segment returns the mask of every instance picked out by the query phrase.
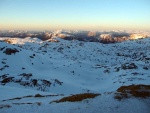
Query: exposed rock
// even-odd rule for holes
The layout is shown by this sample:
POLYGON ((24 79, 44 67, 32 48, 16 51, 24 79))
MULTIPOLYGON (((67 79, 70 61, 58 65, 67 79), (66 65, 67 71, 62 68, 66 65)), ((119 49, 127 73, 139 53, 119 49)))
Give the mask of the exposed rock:
POLYGON ((122 64, 121 67, 123 70, 130 69, 137 69, 138 67, 133 63, 124 63, 126 64, 122 64))
POLYGON ((6 39, 2 41, 9 43, 10 44, 12 44, 12 43, 11 39, 6 39))
POLYGON ((20 51, 15 48, 6 48, 6 50, 2 53, 5 53, 7 55, 11 55, 13 53, 14 55, 17 51, 18 52, 20 51))
POLYGON ((5 78, 0 82, 3 83, 5 85, 7 83, 12 81, 14 77, 7 77, 9 78, 5 78))
POLYGON ((143 69, 148 70, 148 67, 144 66, 143 69))

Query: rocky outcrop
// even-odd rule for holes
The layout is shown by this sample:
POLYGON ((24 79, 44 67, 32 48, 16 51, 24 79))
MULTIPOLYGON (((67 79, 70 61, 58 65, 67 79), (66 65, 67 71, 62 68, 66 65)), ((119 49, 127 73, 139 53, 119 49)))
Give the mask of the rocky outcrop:
POLYGON ((14 53, 18 52, 20 51, 15 48, 6 48, 4 52, 2 53, 5 53, 7 55, 16 54, 14 53))
POLYGON ((138 67, 133 63, 124 63, 126 64, 122 64, 121 67, 123 70, 130 69, 137 69, 138 67))

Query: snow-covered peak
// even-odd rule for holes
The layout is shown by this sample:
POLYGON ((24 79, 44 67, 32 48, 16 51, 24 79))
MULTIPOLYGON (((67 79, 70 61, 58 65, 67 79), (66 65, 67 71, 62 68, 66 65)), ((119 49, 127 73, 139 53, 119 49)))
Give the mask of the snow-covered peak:
POLYGON ((139 39, 149 37, 147 35, 143 34, 132 34, 131 36, 130 34, 130 39, 139 39))
POLYGON ((101 33, 100 38, 104 39, 108 39, 113 37, 112 36, 111 34, 102 34, 101 33))
POLYGON ((3 38, 0 38, 0 40, 3 40, 8 43, 13 44, 19 44, 32 43, 42 43, 42 40, 41 40, 37 38, 25 37, 27 38, 8 38, 10 37, 6 38, 7 37, 3 38))

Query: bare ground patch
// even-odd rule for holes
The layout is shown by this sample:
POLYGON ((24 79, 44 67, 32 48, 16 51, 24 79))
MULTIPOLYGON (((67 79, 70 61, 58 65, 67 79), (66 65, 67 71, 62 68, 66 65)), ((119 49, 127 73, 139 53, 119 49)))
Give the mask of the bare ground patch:
POLYGON ((114 98, 118 100, 121 100, 126 98, 135 97, 142 98, 146 98, 150 97, 150 85, 146 85, 140 84, 138 85, 133 85, 125 86, 121 86, 121 87, 117 89, 117 93, 115 93, 115 97, 114 98))
POLYGON ((59 100, 53 101, 57 103, 62 102, 68 102, 66 101, 71 102, 76 102, 81 101, 85 99, 91 98, 95 98, 97 96, 102 95, 100 94, 86 93, 82 93, 84 94, 78 94, 66 97, 63 98, 59 100))

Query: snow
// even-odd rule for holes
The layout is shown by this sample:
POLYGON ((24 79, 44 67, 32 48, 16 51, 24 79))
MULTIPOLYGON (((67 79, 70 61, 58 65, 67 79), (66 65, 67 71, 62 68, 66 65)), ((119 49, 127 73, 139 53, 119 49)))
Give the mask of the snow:
POLYGON ((138 39, 147 37, 147 35, 143 34, 133 34, 129 37, 132 39, 138 39))
MULTIPOLYGON (((136 113, 134 112, 139 113, 143 112, 145 113, 149 113, 149 109, 150 101, 146 100, 134 99, 136 98, 124 100, 123 102, 115 101, 116 100, 112 99, 112 95, 103 95, 105 96, 101 96, 94 98, 96 99, 91 99, 85 100, 81 102, 69 103, 71 102, 59 103, 52 103, 50 104, 45 102, 43 105, 42 103, 39 107, 35 102, 33 105, 21 105, 21 108, 16 105, 14 105, 10 108, 5 109, 5 108, 0 111, 4 112, 8 112, 13 111, 11 112, 19 113, 24 111, 28 113, 34 113, 32 112, 40 113, 44 112, 45 113, 50 113, 48 112, 55 113, 81 113, 85 112, 90 113, 136 113)), ((37 101, 42 101, 39 99, 37 99, 37 101)))
MULTIPOLYGON (((150 99, 133 98, 125 99, 121 101, 114 99, 114 95, 116 91, 120 86, 124 85, 139 84, 143 84, 150 85, 150 70, 150 62, 144 58, 150 58, 150 38, 141 39, 139 40, 125 41, 120 43, 110 44, 103 44, 95 42, 86 42, 71 40, 72 41, 64 40, 59 38, 55 38, 55 40, 59 40, 59 42, 53 42, 43 41, 37 38, 32 38, 28 37, 23 39, 17 38, 8 38, 0 38, 0 40, 9 39, 13 43, 0 42, 0 59, 2 63, 0 65, 0 76, 5 74, 9 77, 14 77, 13 80, 20 80, 27 82, 31 82, 33 79, 37 79, 39 84, 42 85, 42 80, 47 80, 51 82, 50 87, 44 85, 45 90, 40 90, 39 86, 24 86, 16 82, 11 82, 4 84, 0 83, 0 89, 1 93, 0 100, 0 107, 3 105, 10 105, 10 108, 5 107, 0 109, 0 113, 7 113, 11 112, 18 113, 34 113, 32 112, 41 113, 41 112, 48 113, 81 113, 85 112, 90 113, 143 113, 149 113, 150 109, 150 99), (51 102, 66 96, 82 93, 88 93, 86 92, 95 93, 100 93, 101 95, 95 98, 91 99, 87 99, 80 102, 69 102, 59 103, 51 102), (136 69, 132 69, 122 70, 121 65, 127 63, 133 63, 139 67, 136 69), (7 48, 16 48, 19 52, 7 56, 4 52, 7 48), (34 95, 36 94, 47 95, 52 94, 59 96, 54 96, 39 98, 35 98, 34 95), (31 73, 33 77, 26 79, 20 75, 24 73, 28 74, 31 73), (8 100, 14 98, 27 96, 32 95, 33 97, 27 98, 23 98, 20 100, 8 100), (149 70, 142 69, 145 65, 149 70), (25 103, 20 105, 14 104, 15 103, 25 103), (42 103, 38 106, 37 102, 42 103), (119 68, 119 71, 116 71, 116 68, 119 68), (136 71, 137 75, 133 75, 136 71), (5 67, 6 64, 10 67, 5 67), (3 49, 1 48, 6 47, 3 49), (33 104, 26 104, 31 103, 33 104)), ((1 77, 0 81, 2 81, 1 77)))

